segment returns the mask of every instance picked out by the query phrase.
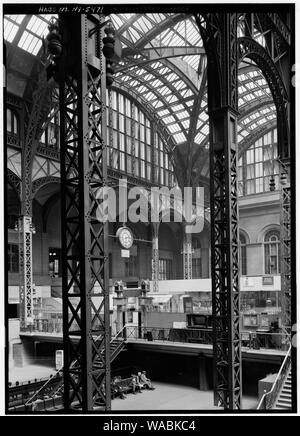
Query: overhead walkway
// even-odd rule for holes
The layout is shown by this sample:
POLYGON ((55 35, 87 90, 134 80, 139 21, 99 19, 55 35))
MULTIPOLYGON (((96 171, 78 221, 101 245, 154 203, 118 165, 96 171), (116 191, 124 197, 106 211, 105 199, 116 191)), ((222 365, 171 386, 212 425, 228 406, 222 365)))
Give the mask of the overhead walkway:
MULTIPOLYGON (((194 329, 190 328, 182 329, 150 327, 126 326, 118 333, 119 341, 121 337, 124 341, 123 346, 127 346, 128 349, 133 349, 141 351, 151 351, 159 353, 166 353, 192 355, 212 356, 212 333, 211 329, 194 329)), ((283 359, 286 354, 287 344, 288 342, 285 333, 249 333, 251 332, 241 332, 242 346, 242 356, 245 360, 267 362, 281 365, 283 359)), ((64 342, 62 333, 37 331, 20 332, 20 338, 35 341, 60 343, 64 342)))

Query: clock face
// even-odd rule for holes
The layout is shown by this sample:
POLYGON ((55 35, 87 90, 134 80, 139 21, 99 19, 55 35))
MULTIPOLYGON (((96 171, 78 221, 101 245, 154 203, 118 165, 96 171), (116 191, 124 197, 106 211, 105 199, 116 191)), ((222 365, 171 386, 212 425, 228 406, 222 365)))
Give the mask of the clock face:
POLYGON ((133 236, 131 230, 125 227, 118 229, 117 234, 117 236, 121 245, 123 248, 127 249, 131 248, 131 247, 133 243, 133 236))

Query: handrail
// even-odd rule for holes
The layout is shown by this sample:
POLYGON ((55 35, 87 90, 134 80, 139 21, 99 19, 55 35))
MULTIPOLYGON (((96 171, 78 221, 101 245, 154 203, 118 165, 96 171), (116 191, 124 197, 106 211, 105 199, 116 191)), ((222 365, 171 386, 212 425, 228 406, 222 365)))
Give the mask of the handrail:
POLYGON ((257 410, 262 409, 265 405, 264 409, 270 409, 274 404, 276 400, 280 390, 282 386, 289 369, 290 369, 291 359, 291 351, 292 345, 291 343, 287 353, 274 382, 270 391, 264 393, 257 407, 257 410))
POLYGON ((126 323, 122 328, 122 329, 118 331, 116 335, 112 338, 111 337, 110 343, 111 343, 116 339, 117 339, 120 334, 124 331, 126 331, 127 326, 128 327, 126 323))
POLYGON ((25 406, 26 406, 33 402, 35 398, 36 397, 37 397, 40 392, 48 385, 48 383, 57 377, 58 375, 62 370, 62 368, 58 370, 57 370, 55 374, 47 379, 47 381, 41 386, 39 390, 35 392, 31 398, 26 401, 25 406))

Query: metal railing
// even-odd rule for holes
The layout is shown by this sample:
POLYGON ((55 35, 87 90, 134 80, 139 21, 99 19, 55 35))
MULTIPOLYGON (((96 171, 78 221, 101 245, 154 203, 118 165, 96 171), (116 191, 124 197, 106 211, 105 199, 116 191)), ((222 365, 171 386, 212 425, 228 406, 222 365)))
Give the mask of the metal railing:
POLYGON ((197 343, 208 344, 212 343, 212 329, 179 329, 171 328, 149 327, 127 326, 126 331, 126 338, 138 340, 139 339, 145 339, 149 341, 163 341, 174 342, 193 343, 197 343))
MULTIPOLYGON (((141 339, 149 341, 183 342, 184 343, 212 344, 212 339, 213 333, 212 329, 199 329, 185 328, 181 329, 171 328, 149 327, 130 326, 126 326, 126 338, 130 340, 139 340, 141 339)), ((249 349, 274 349, 285 350, 289 344, 286 334, 282 333, 261 333, 247 332, 243 331, 241 334, 242 347, 249 349)))
POLYGON ((273 385, 270 391, 265 393, 262 397, 257 407, 257 410, 267 410, 272 409, 276 402, 279 394, 291 367, 291 349, 292 345, 290 345, 289 349, 281 366, 273 385))

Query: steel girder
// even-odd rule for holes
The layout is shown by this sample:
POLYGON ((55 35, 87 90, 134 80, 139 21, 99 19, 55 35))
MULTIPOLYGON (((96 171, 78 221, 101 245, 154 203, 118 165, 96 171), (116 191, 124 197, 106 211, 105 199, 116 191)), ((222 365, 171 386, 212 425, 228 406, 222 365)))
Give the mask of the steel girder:
POLYGON ((33 323, 33 298, 32 267, 32 218, 29 216, 21 216, 18 220, 19 246, 19 256, 20 278, 20 288, 19 292, 20 296, 20 329, 23 330, 29 325, 33 323))
POLYGON ((284 329, 291 334, 292 321, 291 308, 291 190, 290 186, 287 185, 282 187, 281 196, 281 298, 282 322, 284 329))
POLYGON ((103 28, 89 38, 89 30, 98 26, 104 21, 102 16, 74 14, 74 16, 60 16, 60 28, 63 40, 64 52, 60 62, 60 101, 62 210, 63 323, 64 343, 64 405, 66 410, 77 408, 85 412, 95 409, 110 410, 111 404, 110 379, 110 354, 108 266, 108 232, 107 223, 100 222, 97 218, 97 195, 107 179, 106 136, 106 85, 105 62, 102 51, 103 28))
POLYGON ((20 328, 23 329, 28 325, 33 323, 33 288, 32 265, 32 170, 33 160, 37 147, 39 138, 42 132, 41 129, 42 121, 50 105, 50 86, 47 81, 46 76, 46 71, 44 67, 45 57, 41 58, 38 68, 38 85, 32 97, 32 105, 27 124, 25 141, 21 156, 22 175, 21 192, 21 209, 22 216, 18 223, 19 239, 20 279, 21 277, 20 290, 20 328))
POLYGON ((212 253, 211 257, 212 277, 213 333, 214 381, 214 396, 215 404, 230 410, 242 408, 242 395, 241 372, 242 367, 239 316, 238 220, 237 191, 237 151, 238 85, 237 81, 238 65, 237 38, 237 14, 217 14, 195 15, 208 57, 208 104, 210 124, 210 151, 211 235, 212 253))
POLYGON ((183 276, 185 280, 193 279, 192 278, 192 234, 190 233, 186 233, 185 231, 184 235, 183 246, 183 276))
POLYGON ((153 288, 153 292, 159 292, 159 242, 158 238, 159 234, 159 223, 153 223, 152 228, 152 274, 153 288))

